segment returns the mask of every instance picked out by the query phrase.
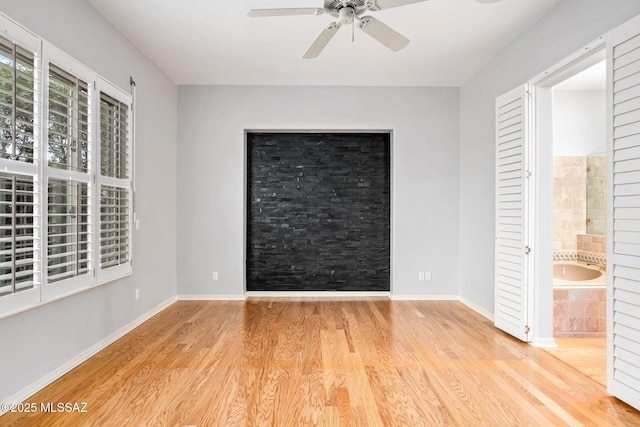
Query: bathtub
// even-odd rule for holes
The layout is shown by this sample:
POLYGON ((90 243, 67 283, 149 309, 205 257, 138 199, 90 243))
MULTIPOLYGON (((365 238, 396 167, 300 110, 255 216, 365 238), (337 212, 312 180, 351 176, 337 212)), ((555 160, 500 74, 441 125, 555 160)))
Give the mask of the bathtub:
POLYGON ((588 265, 582 262, 576 262, 561 261, 553 263, 553 284, 554 288, 596 287, 606 287, 606 274, 599 267, 588 265))
POLYGON ((553 301, 554 323, 554 337, 563 337, 580 338, 591 337, 605 337, 607 328, 606 309, 606 273, 596 266, 592 266, 580 261, 556 261, 553 265, 553 301))

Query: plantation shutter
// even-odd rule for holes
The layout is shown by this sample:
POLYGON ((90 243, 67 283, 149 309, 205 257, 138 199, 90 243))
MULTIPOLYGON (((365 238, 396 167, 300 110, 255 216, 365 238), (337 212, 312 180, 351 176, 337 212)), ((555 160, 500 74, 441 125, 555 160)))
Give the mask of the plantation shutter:
POLYGON ((527 118, 526 86, 521 86, 496 99, 496 165, 495 282, 495 290, 494 322, 496 327, 524 341, 528 341, 527 312, 527 223, 527 179, 526 175, 527 149, 527 118))
POLYGON ((100 239, 101 250, 100 251, 100 264, 102 269, 108 268, 127 263, 129 260, 129 248, 130 226, 129 193, 128 189, 121 188, 103 185, 101 188, 101 216, 100 239))
POLYGON ((100 144, 98 188, 100 200, 99 215, 100 219, 99 250, 99 279, 112 279, 131 273, 132 239, 132 226, 133 212, 132 208, 131 139, 131 97, 102 81, 99 92, 99 126, 100 144))
POLYGON ((48 240, 47 263, 47 277, 49 283, 83 275, 88 273, 90 268, 89 231, 89 199, 88 184, 80 182, 50 178, 48 186, 48 240))
POLYGON ((22 161, 28 163, 34 162, 35 83, 35 57, 33 53, 0 36, 0 119, 0 158, 22 161))
POLYGON ((95 74, 62 52, 47 44, 44 57, 44 67, 46 94, 45 110, 46 122, 45 142, 46 150, 45 177, 43 181, 46 197, 45 225, 46 237, 44 273, 46 278, 42 291, 43 300, 55 299, 95 284, 94 272, 95 264, 95 187, 92 176, 95 172, 95 148, 90 147, 90 135, 93 131, 95 119, 95 92, 92 87, 95 74))
POLYGON ((101 175, 121 179, 129 179, 129 110, 126 104, 115 99, 101 91, 100 96, 100 133, 101 137, 100 141, 101 159, 101 175))
POLYGON ((89 150, 88 146, 89 124, 89 93, 88 84, 72 74, 65 71, 53 64, 49 64, 48 82, 49 86, 48 133, 48 165, 52 168, 77 171, 87 173, 89 169, 89 150))
POLYGON ((34 287, 35 254, 34 247, 34 201, 35 197, 33 177, 0 173, 0 296, 19 292, 34 287))
MULTIPOLYGON (((91 232, 89 183, 91 179, 89 160, 89 85, 79 77, 50 62, 48 66, 47 153, 48 174, 47 195, 47 283, 50 284, 86 275, 90 272, 91 266, 91 232), (75 180, 70 178, 68 171, 72 171, 75 180)), ((56 291, 64 293, 68 288, 56 285, 56 290, 46 289, 46 296, 55 296, 56 291)), ((84 279, 83 284, 88 284, 89 277, 84 279)))
POLYGON ((41 277, 39 248, 42 241, 40 221, 42 213, 40 209, 41 190, 38 184, 39 161, 36 151, 37 124, 42 120, 38 102, 42 81, 38 69, 41 53, 41 43, 35 36, 14 25, 4 22, 0 39, 0 172, 0 250, 0 316, 4 315, 39 302, 41 277))
POLYGON ((611 241, 608 247, 608 363, 608 387, 611 394, 640 409, 640 16, 614 30, 609 36, 608 57, 609 66, 613 69, 609 72, 608 83, 610 102, 610 122, 609 167, 613 176, 609 181, 609 202, 613 218, 608 225, 608 235, 611 241))

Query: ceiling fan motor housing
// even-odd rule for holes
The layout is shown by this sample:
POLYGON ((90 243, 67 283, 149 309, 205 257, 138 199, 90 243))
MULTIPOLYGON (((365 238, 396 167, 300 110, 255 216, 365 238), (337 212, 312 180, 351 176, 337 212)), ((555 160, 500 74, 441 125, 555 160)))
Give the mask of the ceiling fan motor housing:
POLYGON ((361 15, 367 11, 366 2, 369 0, 324 0, 324 8, 327 14, 339 19, 340 24, 344 24, 351 23, 353 19, 361 15), (347 22, 342 21, 347 18, 352 19, 347 22))

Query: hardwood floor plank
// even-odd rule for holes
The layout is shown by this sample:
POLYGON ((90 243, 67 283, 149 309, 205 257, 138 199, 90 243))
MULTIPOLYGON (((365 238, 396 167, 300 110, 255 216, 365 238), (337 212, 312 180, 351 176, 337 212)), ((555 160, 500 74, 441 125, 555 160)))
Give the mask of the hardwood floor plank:
POLYGON ((32 397, 27 402, 87 402, 87 413, 44 412, 6 414, 0 418, 1 426, 164 426, 537 426, 541 425, 598 426, 640 425, 640 413, 607 394, 605 387, 544 351, 522 343, 494 328, 491 322, 456 301, 392 301, 382 298, 324 299, 289 299, 253 298, 246 301, 209 302, 187 301, 176 303, 32 397))
POLYGON ((607 380, 606 363, 607 363, 606 346, 606 338, 555 338, 557 348, 549 348, 544 350, 568 364, 570 364, 580 371, 597 381, 606 387, 607 380))

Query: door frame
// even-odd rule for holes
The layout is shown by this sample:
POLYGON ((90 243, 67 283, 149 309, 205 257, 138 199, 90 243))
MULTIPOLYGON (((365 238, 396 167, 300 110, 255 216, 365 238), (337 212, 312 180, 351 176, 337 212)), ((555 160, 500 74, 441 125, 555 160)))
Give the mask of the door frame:
POLYGON ((531 225, 530 235, 533 246, 530 275, 532 289, 529 305, 532 328, 531 344, 538 347, 555 347, 553 320, 553 275, 552 271, 553 245, 553 151, 552 124, 552 87, 562 81, 606 59, 606 36, 602 36, 578 51, 529 80, 531 102, 530 151, 531 157, 530 166, 533 178, 530 203, 531 225))

